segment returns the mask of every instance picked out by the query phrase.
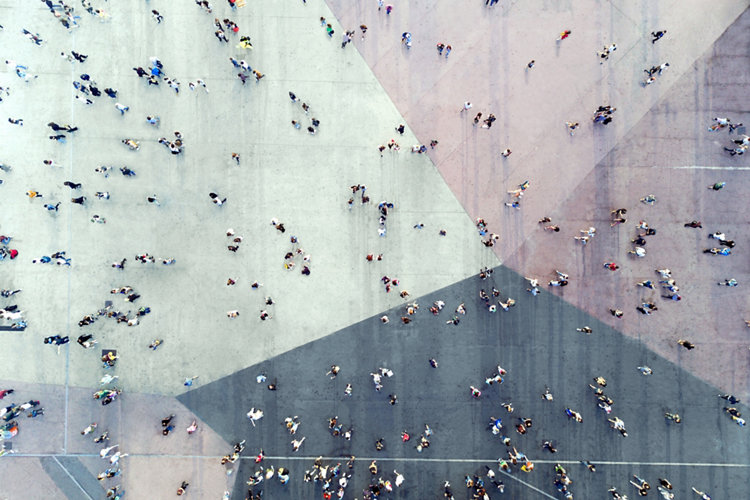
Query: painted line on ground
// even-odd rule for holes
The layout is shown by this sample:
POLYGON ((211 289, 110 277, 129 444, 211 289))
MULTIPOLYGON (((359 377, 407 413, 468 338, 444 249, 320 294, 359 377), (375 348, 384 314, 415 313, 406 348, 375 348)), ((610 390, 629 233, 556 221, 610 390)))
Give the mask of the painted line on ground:
POLYGON ((89 500, 93 500, 93 498, 86 492, 82 486, 68 470, 64 467, 62 463, 58 460, 56 455, 51 455, 57 464, 62 468, 65 473, 79 488, 89 500))
POLYGON ((662 166, 654 165, 650 167, 653 168, 679 169, 696 170, 726 170, 730 171, 735 170, 741 171, 746 170, 750 170, 750 167, 736 167, 728 166, 724 167, 720 166, 662 166))
POLYGON ((520 483, 542 495, 553 500, 557 500, 557 498, 547 493, 528 483, 522 480, 510 473, 503 471, 499 471, 507 477, 515 481, 520 483))
MULTIPOLYGON (((750 468, 750 463, 667 462, 619 461, 608 461, 588 460, 596 466, 605 465, 687 467, 746 468, 750 468)), ((416 463, 458 463, 479 464, 496 463, 498 459, 446 458, 400 457, 392 457, 379 456, 375 457, 356 457, 357 461, 401 462, 416 463)), ((213 459, 220 460, 223 456, 213 455, 187 455, 134 453, 127 456, 135 458, 163 458, 186 459, 213 459)), ((80 454, 53 454, 16 453, 6 456, 7 459, 37 457, 74 457, 78 458, 99 457, 99 454, 84 453, 80 454)), ((319 456, 264 456, 264 460, 285 461, 315 461, 319 456)), ((536 464, 564 464, 569 465, 582 464, 581 460, 559 460, 533 459, 532 462, 536 464)), ((321 459, 329 461, 342 460, 347 460, 349 456, 320 456, 321 459)), ((241 456, 239 460, 255 460, 255 456, 241 456)))

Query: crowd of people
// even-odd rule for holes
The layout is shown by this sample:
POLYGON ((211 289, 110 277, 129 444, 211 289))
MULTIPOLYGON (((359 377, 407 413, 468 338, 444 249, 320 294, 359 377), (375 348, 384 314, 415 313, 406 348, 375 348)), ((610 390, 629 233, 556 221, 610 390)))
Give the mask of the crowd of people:
MULTIPOLYGON (((484 500, 505 491, 504 475, 534 472, 535 463, 508 434, 502 418, 492 416, 486 430, 506 447, 496 463, 465 475, 464 484, 472 498, 484 500)), ((245 3, 231 0, 220 8, 204 0, 194 0, 198 8, 208 15, 206 25, 222 46, 234 46, 237 51, 227 58, 243 86, 253 76, 257 84, 266 76, 248 63, 254 46, 237 22, 229 18, 245 3)), ((117 307, 112 300, 104 300, 104 306, 83 316, 77 326, 84 330, 75 343, 88 351, 98 344, 89 327, 99 320, 114 319, 116 323, 136 328, 152 310, 148 305, 133 305, 142 297, 132 286, 122 285, 110 290, 111 299, 122 299, 126 307, 117 307)), ((101 85, 82 69, 90 55, 70 50, 59 55, 74 66, 74 101, 88 107, 105 100, 123 117, 131 112, 117 88, 101 85)), ((350 496, 355 460, 353 454, 345 462, 316 458, 301 479, 314 484, 325 500, 350 496)), ((104 463, 97 479, 106 485, 106 498, 116 500, 123 497, 121 460, 129 455, 110 442, 110 433, 93 422, 79 433, 96 444, 104 463)), ((478 293, 479 314, 510 310, 520 300, 533 300, 548 287, 566 287, 571 277, 561 270, 552 270, 548 278, 527 277, 529 296, 513 299, 493 286, 482 286, 478 293)), ((376 459, 367 466, 370 476, 360 493, 364 500, 386 497, 406 482, 405 475, 396 469, 386 471, 376 459)), ((100 354, 99 388, 91 396, 105 407, 120 399, 119 376, 114 374, 120 356, 111 348, 100 354)), ((286 467, 264 464, 265 454, 261 448, 253 458, 258 468, 245 480, 248 500, 260 500, 264 485, 274 480, 286 485, 292 476, 286 467)), ((623 438, 630 436, 624 421, 613 413, 615 401, 604 392, 608 382, 604 376, 594 377, 592 410, 623 438)), ((18 417, 38 418, 45 414, 40 402, 32 399, 23 404, 13 402, 0 410, 2 440, 10 441, 19 431, 18 417)), ((132 68, 145 88, 164 86, 177 96, 183 87, 175 75, 168 76, 162 61, 153 55, 145 65, 132 68)), ((309 99, 303 101, 292 91, 287 91, 292 104, 291 125, 313 136, 321 132, 321 121, 313 116, 309 99)), ((384 274, 380 280, 386 294, 396 290, 405 303, 398 317, 405 326, 413 321, 420 308, 397 278, 384 274)), ((650 290, 661 289, 662 298, 673 301, 683 300, 670 269, 655 269, 658 277, 633 284, 650 290)), ((285 270, 299 269, 303 277, 311 275, 311 257, 292 234, 282 262, 285 270)), ((82 21, 74 6, 61 0, 41 0, 66 31, 79 28, 82 21)), ((500 386, 511 375, 498 364, 487 377, 468 386, 467 399, 480 400, 487 388, 500 386)), ((638 221, 629 256, 644 258, 649 239, 658 233, 644 220, 638 221)), ((437 300, 428 309, 433 316, 447 315, 446 324, 457 326, 472 307, 464 302, 444 313, 445 301, 437 300)), ((29 326, 19 305, 7 303, 0 310, 0 319, 9 329, 22 331, 29 326)), ((410 442, 418 454, 429 448, 434 431, 426 422, 418 437, 405 428, 398 434, 402 443, 410 442)), ((300 434, 301 416, 289 415, 281 423, 291 438, 289 451, 294 454, 304 447, 306 437, 300 434)), ((574 482, 562 464, 555 464, 553 485, 562 498, 573 500, 574 482)), ((719 229, 707 235, 716 244, 702 252, 718 256, 730 256, 736 242, 719 229)), ((40 206, 55 218, 63 201, 52 199, 31 185, 25 193, 34 206, 40 206)), ((74 139, 78 126, 49 121, 50 140, 62 144, 74 139)), ((179 130, 172 135, 153 139, 173 155, 185 153, 187 141, 179 130)), ((354 432, 354 423, 343 424, 337 414, 327 418, 330 435, 349 442, 354 432)), ((385 199, 377 204, 379 237, 387 238, 387 223, 398 207, 385 199)), ((31 73, 29 65, 8 59, 5 66, 27 86, 44 73, 31 73)), ((370 203, 365 184, 351 185, 347 206, 350 211, 370 203)), ((731 156, 742 155, 750 148, 750 136, 740 132, 723 147, 731 156)), ((64 249, 29 260, 35 264, 74 265, 64 249)), ((382 365, 369 374, 376 392, 383 391, 395 372, 382 365)), ((531 181, 525 180, 507 194, 506 207, 518 209, 531 181)), ((489 231, 484 218, 475 220, 481 244, 492 248, 501 236, 489 231)), ((13 236, 0 236, 0 261, 17 259, 20 251, 11 244, 13 236)), ((217 461, 231 470, 245 451, 244 439, 217 461)), ((516 416, 508 427, 523 437, 535 424, 531 415, 516 416)), ((734 395, 722 394, 729 405, 723 411, 736 425, 745 426, 734 395)), ((173 265, 177 259, 141 253, 133 259, 142 265, 173 265)), ((604 104, 595 110, 592 122, 603 125, 610 123, 617 108, 604 104)), ((736 132, 744 125, 717 116, 708 130, 736 132)), ((475 115, 472 121, 477 128, 490 130, 497 117, 486 110, 475 115)), ((644 70, 648 78, 641 84, 650 86, 669 66, 668 61, 644 70)), ((572 237, 583 246, 593 243, 598 229, 588 226, 572 237)), ((69 335, 45 335, 43 342, 56 348, 58 352, 71 341, 69 335)), ((244 239, 231 228, 226 230, 228 252, 237 253, 244 239)), ((585 420, 580 412, 563 404, 557 410, 576 426, 585 420)), ((272 320, 273 298, 266 296, 259 304, 259 320, 272 320)), ((628 208, 615 208, 610 213, 611 227, 627 224, 628 208)), ((629 481, 639 496, 646 496, 652 485, 635 474, 629 481)), ((657 492, 667 500, 675 498, 671 481, 658 477, 657 492)), ((39 34, 25 28, 19 34, 43 50, 48 42, 39 34)), ((107 20, 109 13, 93 7, 90 0, 81 0, 83 11, 94 17, 107 20)), ((400 146, 395 137, 378 146, 379 153, 399 154, 400 146)), ((652 315, 660 308, 648 298, 634 308, 642 315, 652 315)), ((252 428, 266 415, 262 408, 253 407, 245 414, 252 428)), ((165 436, 176 430, 174 413, 161 419, 161 433, 165 436)), ((188 82, 188 90, 209 94, 207 83, 201 78, 188 82)), ((550 438, 532 446, 553 455, 559 446, 550 438)), ((561 228, 546 216, 538 221, 545 232, 559 233, 561 228)), ((613 42, 596 53, 603 65, 618 46, 613 42)), ((140 151, 141 140, 125 137, 119 141, 130 151, 140 151)), ((678 412, 670 409, 663 414, 666 421, 677 426, 683 421, 678 412)), ((411 49, 416 35, 406 30, 400 38, 405 51, 411 49)), ((63 184, 75 195, 84 192, 82 183, 67 179, 63 184)), ((436 45, 438 56, 448 58, 454 47, 439 41, 436 45)), ((390 17, 395 6, 379 0, 372 6, 390 17)), ((191 477, 175 484, 177 496, 188 494, 191 477)), ((355 28, 343 32, 341 49, 354 42, 355 28)), ((331 39, 335 33, 332 23, 320 16, 320 26, 331 39)), ((378 452, 385 450, 388 436, 378 436, 371 448, 378 452)), ((439 481, 445 498, 454 498, 453 487, 449 481, 439 481)), ((256 380, 275 392, 277 383, 260 373, 256 380)), ((209 191, 210 202, 219 207, 227 203, 227 198, 209 191)), ((88 207, 89 199, 83 194, 69 198, 72 204, 88 207)), ((158 26, 169 22, 159 11, 151 9, 152 19, 158 26)), ((10 124, 22 127, 34 118, 7 117, 10 124)), ((115 167, 102 164, 94 170, 106 179, 115 167)), ((551 408, 555 399, 549 386, 540 396, 551 408)), ((144 121, 155 128, 160 126, 160 116, 147 114, 144 121)), ((689 339, 680 338, 676 344, 689 351, 697 347, 689 339)), ((334 363, 324 375, 334 380, 342 368, 334 363)), ((9 299, 23 290, 10 288, 1 290, 2 299, 9 299)), ((665 36, 667 29, 650 32, 652 45, 665 36)), ((737 279, 730 277, 718 282, 719 286, 738 287, 737 279)), ((274 218, 269 223, 280 233, 286 233, 285 224, 274 218)), ((372 252, 364 256, 369 263, 383 260, 383 254, 372 252)), ((477 276, 482 282, 492 276, 492 269, 484 267, 477 276)), ((614 485, 608 491, 614 499, 628 499, 614 485)), ((609 260, 602 266, 615 274, 621 265, 609 260)), ((411 153, 428 153, 427 144, 414 144, 411 153)), ((96 200, 110 200, 110 191, 94 191, 96 200)), ((399 404, 398 394, 387 390, 390 407, 399 404)), ((126 166, 118 168, 124 177, 136 177, 135 171, 126 166)), ((110 264, 116 271, 125 269, 127 257, 110 264)), ((155 351, 165 340, 155 337, 147 347, 155 351)), ((8 87, 0 87, 0 102, 12 95, 8 87)), ((701 221, 685 222, 687 229, 703 229, 701 221)), ((647 377, 654 371, 647 366, 632 367, 647 377)), ((691 484, 692 491, 704 500, 712 497, 691 484)), ((0 399, 16 394, 13 388, 0 389, 0 399)), ((571 136, 580 123, 571 121, 564 123, 571 136)), ((510 415, 515 411, 512 400, 500 405, 510 415)), ((106 218, 93 213, 91 223, 107 224, 106 218)), ((707 188, 718 192, 727 184, 720 180, 707 188)), ((460 117, 474 106, 466 100, 458 113, 460 117)), ((242 311, 235 309, 225 312, 228 319, 238 318, 242 311)), ((609 313, 620 319, 625 313, 614 305, 609 313)), ((189 436, 198 430, 196 419, 185 430, 189 436)), ((652 194, 639 201, 652 206, 657 200, 652 194)), ((586 324, 576 330, 589 336, 594 330, 586 324)), ((44 166, 60 168, 56 159, 45 159, 44 166)), ((152 205, 161 205, 155 193, 145 198, 152 205)), ((560 42, 573 34, 566 28, 555 41, 560 42)), ((184 387, 191 387, 199 375, 185 378, 184 387)), ((232 152, 230 160, 240 167, 240 153, 232 152)), ((353 386, 347 382, 343 396, 352 396, 353 386)), ((391 321, 388 315, 378 317, 383 328, 391 321)), ((399 122, 394 129, 401 136, 407 128, 399 122)), ((588 471, 596 472, 596 465, 582 460, 588 471)), ((429 358, 429 367, 438 369, 438 359, 429 358)), ((498 154, 507 159, 512 153, 507 147, 498 154)), ((12 166, 1 164, 2 171, 12 175, 12 166)), ((239 278, 228 277, 226 286, 234 286, 239 278)), ((0 455, 16 452, 2 445, 0 455)), ((362 42, 368 26, 360 24, 362 42)), ((498 0, 485 0, 486 7, 494 6, 498 0)), ((439 141, 432 138, 428 147, 434 149, 439 141)), ((530 60, 525 70, 532 70, 536 61, 530 60)), ((425 229, 424 223, 416 223, 414 230, 425 229)), ((262 287, 256 280, 250 288, 262 287)))

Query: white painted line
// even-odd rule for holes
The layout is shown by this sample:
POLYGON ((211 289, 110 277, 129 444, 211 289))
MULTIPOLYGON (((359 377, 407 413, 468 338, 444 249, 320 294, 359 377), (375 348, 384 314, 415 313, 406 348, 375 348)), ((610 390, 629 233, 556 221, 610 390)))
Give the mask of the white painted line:
MULTIPOLYGON (((603 461, 589 460, 595 465, 629 465, 691 467, 707 467, 750 468, 750 463, 707 463, 661 462, 615 461, 603 461)), ((442 463, 493 464, 497 463, 497 458, 491 459, 434 458, 413 457, 400 458, 396 457, 355 457, 359 461, 396 461, 414 463, 424 462, 425 463, 435 462, 442 463)), ((313 461, 318 457, 286 456, 265 456, 266 460, 292 461, 305 460, 313 461)), ((558 460, 532 459, 531 461, 536 464, 569 464, 567 465, 581 464, 580 460, 558 460)), ((336 460, 347 460, 349 457, 322 457, 323 460, 335 461, 336 460)), ((255 459, 255 457, 244 456, 240 459, 246 460, 255 459)))
POLYGON ((526 482, 518 478, 512 474, 505 472, 501 470, 500 472, 504 474, 507 477, 522 484, 544 496, 553 500, 557 500, 557 498, 545 492, 526 482))
POLYGON ((55 455, 52 455, 53 458, 68 476, 79 488, 89 500, 93 500, 93 498, 85 491, 81 485, 69 472, 59 461, 55 455))
MULTIPOLYGON (((750 468, 750 463, 721 463, 699 462, 652 462, 630 461, 608 461, 588 460, 595 465, 657 466, 670 467, 705 467, 728 468, 750 468)), ((408 457, 401 458, 397 457, 378 456, 374 457, 355 457, 360 462, 376 460, 382 462, 435 463, 497 464, 497 458, 480 459, 408 457)), ((153 454, 143 453, 141 454, 128 454, 129 457, 138 458, 211 459, 221 460, 222 456, 201 455, 153 454)), ((5 459, 36 457, 74 457, 79 458, 98 457, 98 454, 52 454, 16 453, 12 455, 7 455, 5 459)), ((264 460, 283 461, 308 461, 313 462, 319 456, 265 456, 264 460)), ((572 465, 581 464, 581 460, 563 460, 531 459, 534 464, 561 464, 572 465)), ((321 460, 332 461, 347 461, 349 456, 321 456, 321 460)), ((255 460, 255 456, 241 456, 239 460, 255 460)))
MULTIPOLYGON (((613 465, 656 466, 690 467, 703 467, 750 468, 750 464, 734 463, 694 463, 672 462, 656 462, 602 461, 591 461, 595 466, 602 465, 613 465)), ((535 460, 534 463, 550 463, 573 464, 578 464, 581 462, 572 460, 566 461, 540 460, 535 460)))
POLYGON ((696 170, 724 170, 729 171, 736 170, 740 171, 745 170, 750 170, 750 167, 736 167, 728 166, 724 167, 720 166, 657 166, 655 165, 650 167, 653 168, 679 169, 696 170))

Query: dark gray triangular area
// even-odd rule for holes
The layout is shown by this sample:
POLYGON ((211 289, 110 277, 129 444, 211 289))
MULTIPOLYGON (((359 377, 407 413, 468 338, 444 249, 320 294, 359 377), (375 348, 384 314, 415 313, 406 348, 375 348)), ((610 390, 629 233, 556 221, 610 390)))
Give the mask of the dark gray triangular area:
MULTIPOLYGON (((410 325, 400 324, 403 308, 387 311, 392 321, 383 326, 377 316, 180 396, 180 400, 229 442, 247 439, 247 454, 252 456, 262 447, 268 456, 291 456, 291 438, 281 423, 286 416, 300 415, 302 423, 296 437, 307 437, 298 455, 444 459, 492 459, 506 455, 506 447, 486 429, 490 416, 501 416, 513 445, 533 459, 689 463, 750 463, 750 446, 746 430, 734 424, 722 410, 725 402, 717 397, 717 390, 614 330, 544 290, 537 298, 526 292, 527 281, 501 265, 486 281, 473 277, 418 299, 420 308, 410 325), (609 428, 606 415, 597 405, 589 385, 598 374, 607 378, 606 394, 615 400, 613 414, 623 419, 631 434, 626 438, 609 428), (490 293, 493 286, 517 300, 515 308, 490 314, 478 296, 480 288, 490 293), (346 428, 355 427, 351 442, 330 435, 326 420, 336 414, 346 428), (384 365, 396 373, 379 393, 375 391, 369 374, 384 365), (426 422, 435 430, 430 448, 419 454, 413 446, 426 422), (503 385, 490 387, 483 384, 500 363, 508 372, 503 385), (278 379, 278 390, 272 393, 254 379, 261 372, 278 379), (514 431, 517 417, 532 417, 534 425, 524 437, 514 431), (265 416, 254 429, 245 415, 252 406, 264 409, 265 416), (459 325, 445 324, 461 301, 468 311, 459 325), (668 425, 663 416, 666 409, 679 412, 684 423, 668 425), (563 411, 568 406, 582 413, 583 423, 570 422, 563 411), (553 439, 559 450, 554 456, 539 447, 543 439, 553 439), (427 311, 434 300, 445 300, 446 307, 438 317, 427 311), (342 367, 337 379, 331 381, 325 373, 334 362, 342 367), (381 435, 387 442, 386 450, 376 453, 373 444, 381 435), (481 399, 471 399, 469 385, 483 388, 481 399), (546 384, 553 390, 554 402, 540 398, 546 384), (411 442, 403 444, 398 436, 406 429, 414 436, 411 442), (653 376, 644 376, 636 369, 640 364, 653 368, 653 376), (587 325, 594 329, 591 335, 580 334, 575 328, 587 325), (499 404, 510 401, 516 410, 510 415, 499 404), (353 396, 344 396, 345 384, 353 383, 353 396), (387 402, 390 393, 399 395, 396 407, 387 402), (428 365, 430 356, 439 360, 437 370, 428 365)), ((628 481, 633 472, 658 485, 657 477, 670 477, 678 498, 689 498, 691 485, 705 489, 717 498, 745 498, 750 468, 635 465, 600 465, 594 475, 578 465, 567 465, 575 498, 605 498, 610 485, 632 494, 628 481)), ((443 480, 450 480, 462 496, 462 476, 485 470, 482 463, 382 461, 380 471, 391 476, 395 467, 406 476, 406 483, 391 496, 395 498, 435 498, 441 496, 443 480)), ((283 490, 293 498, 319 498, 320 486, 302 482, 303 472, 313 461, 268 461, 291 469, 293 479, 283 487, 275 481, 266 485, 266 498, 277 498, 283 490)), ((555 497, 553 465, 540 462, 532 474, 516 471, 512 475, 555 497)), ((370 479, 365 458, 358 462, 347 497, 359 495, 370 479)), ((504 478, 507 498, 546 498, 541 494, 510 478, 504 478)), ((252 460, 242 460, 234 498, 244 498, 244 482, 256 467, 252 460)), ((340 306, 330 304, 331 315, 340 306)))

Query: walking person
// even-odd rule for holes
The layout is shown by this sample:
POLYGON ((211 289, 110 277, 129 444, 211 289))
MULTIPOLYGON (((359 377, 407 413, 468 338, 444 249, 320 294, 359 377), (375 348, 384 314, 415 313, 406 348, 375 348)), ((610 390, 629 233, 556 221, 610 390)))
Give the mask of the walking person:
POLYGON ((651 32, 651 36, 653 37, 652 42, 652 44, 661 39, 667 32, 667 30, 659 30, 661 31, 651 32))
POLYGON ((699 495, 702 500, 711 500, 711 497, 706 493, 702 491, 697 490, 695 487, 691 487, 691 489, 695 494, 699 495))

